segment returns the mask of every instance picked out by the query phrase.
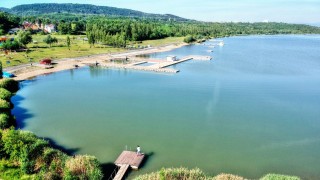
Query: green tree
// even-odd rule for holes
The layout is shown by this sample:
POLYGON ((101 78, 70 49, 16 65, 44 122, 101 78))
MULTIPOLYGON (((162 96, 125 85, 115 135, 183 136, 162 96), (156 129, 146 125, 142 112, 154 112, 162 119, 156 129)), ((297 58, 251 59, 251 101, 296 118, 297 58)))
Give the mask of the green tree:
POLYGON ((71 34, 72 29, 71 24, 72 23, 66 23, 63 22, 59 23, 58 27, 57 27, 60 34, 71 34))
POLYGON ((0 10, 0 35, 2 35, 8 32, 9 29, 13 28, 18 26, 19 24, 20 19, 17 17, 8 13, 4 12, 1 12, 0 10))
POLYGON ((183 41, 187 43, 191 43, 197 40, 191 35, 189 35, 185 37, 183 41))
POLYGON ((69 36, 68 35, 66 41, 68 49, 70 50, 70 46, 71 44, 69 36))
POLYGON ((31 42, 32 42, 32 37, 30 32, 28 31, 19 31, 17 37, 18 41, 23 45, 25 46, 31 42))
POLYGON ((2 79, 3 74, 2 65, 2 61, 0 61, 0 79, 2 79))
POLYGON ((91 32, 88 36, 88 42, 90 45, 90 49, 93 45, 94 47, 94 45, 96 42, 96 40, 93 34, 91 32))
POLYGON ((50 35, 48 35, 45 39, 44 37, 43 43, 44 42, 47 44, 49 44, 50 48, 52 43, 57 43, 58 42, 57 38, 53 37, 50 35))
POLYGON ((2 48, 6 50, 16 50, 21 48, 21 44, 20 42, 16 40, 12 41, 10 40, 8 40, 2 44, 2 48))

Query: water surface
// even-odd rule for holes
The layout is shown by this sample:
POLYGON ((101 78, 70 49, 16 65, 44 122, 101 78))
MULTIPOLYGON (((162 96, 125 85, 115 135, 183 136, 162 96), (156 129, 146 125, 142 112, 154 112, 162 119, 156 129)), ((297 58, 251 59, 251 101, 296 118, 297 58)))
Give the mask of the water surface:
POLYGON ((113 162, 124 148, 135 149, 136 145, 140 145, 145 153, 151 154, 144 167, 138 172, 131 173, 131 177, 138 174, 158 170, 163 167, 198 167, 208 174, 213 175, 223 172, 236 174, 249 178, 258 178, 269 172, 294 175, 307 179, 320 179, 320 173, 320 51, 320 36, 307 35, 303 36, 256 36, 224 38, 225 47, 208 47, 212 41, 201 45, 191 45, 168 52, 149 55, 153 58, 164 58, 168 55, 175 55, 179 57, 190 55, 214 55, 213 61, 188 61, 172 67, 180 70, 179 74, 169 74, 110 69, 88 68, 66 71, 38 77, 29 81, 22 82, 22 88, 13 99, 16 107, 13 111, 17 118, 19 127, 33 132, 40 136, 52 139, 59 145, 76 153, 95 155, 103 163, 113 162), (208 52, 211 48, 214 52, 208 52))

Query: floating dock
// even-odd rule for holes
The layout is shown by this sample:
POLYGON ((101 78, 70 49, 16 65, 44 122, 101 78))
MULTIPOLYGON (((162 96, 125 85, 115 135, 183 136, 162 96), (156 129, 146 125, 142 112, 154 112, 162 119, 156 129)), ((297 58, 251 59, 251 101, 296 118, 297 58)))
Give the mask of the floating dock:
POLYGON ((130 151, 123 151, 114 163, 116 165, 120 168, 119 169, 117 173, 113 179, 116 180, 122 180, 126 173, 129 168, 130 167, 135 170, 138 170, 145 156, 144 154, 139 154, 139 156, 136 152, 130 151))
MULTIPOLYGON (((110 63, 102 62, 98 63, 103 67, 112 68, 126 69, 129 69, 145 71, 161 72, 168 73, 176 73, 180 71, 172 68, 167 68, 170 66, 181 63, 186 61, 193 60, 210 60, 213 58, 210 56, 204 56, 190 55, 192 56, 187 56, 182 58, 182 59, 174 61, 158 60, 156 61, 158 62, 153 65, 147 66, 139 66, 139 65, 150 62, 146 59, 142 61, 136 62, 129 64, 110 63)), ((149 61, 153 63, 154 63, 154 60, 149 61)))

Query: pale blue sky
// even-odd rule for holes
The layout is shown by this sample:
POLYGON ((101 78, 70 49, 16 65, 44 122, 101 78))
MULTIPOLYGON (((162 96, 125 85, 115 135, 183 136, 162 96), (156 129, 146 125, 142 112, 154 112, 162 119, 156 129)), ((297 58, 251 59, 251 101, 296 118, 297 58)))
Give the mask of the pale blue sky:
POLYGON ((1 0, 0 7, 12 7, 16 5, 27 3, 29 4, 34 3, 74 3, 91 4, 109 6, 132 9, 152 13, 159 13, 163 14, 168 13, 177 15, 183 17, 193 19, 207 21, 240 22, 250 22, 265 21, 265 20, 278 22, 301 23, 320 23, 320 0, 196 0, 198 1, 192 0, 1 0))

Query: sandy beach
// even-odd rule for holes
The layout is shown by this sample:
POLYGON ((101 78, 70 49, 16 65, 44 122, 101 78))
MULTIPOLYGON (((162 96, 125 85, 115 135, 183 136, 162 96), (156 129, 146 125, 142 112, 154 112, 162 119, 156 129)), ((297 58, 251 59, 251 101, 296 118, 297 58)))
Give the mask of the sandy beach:
POLYGON ((57 59, 53 61, 53 68, 46 69, 44 65, 41 65, 37 63, 20 65, 6 68, 5 67, 4 71, 9 72, 15 74, 16 77, 12 78, 18 81, 21 81, 35 77, 40 75, 52 73, 65 70, 77 68, 89 65, 89 64, 102 63, 107 64, 109 59, 118 58, 128 58, 134 62, 135 60, 141 61, 142 58, 133 58, 138 55, 149 54, 168 51, 187 45, 186 43, 181 43, 179 44, 172 44, 168 45, 137 50, 133 50, 119 53, 107 54, 102 54, 87 56, 72 58, 57 59))

